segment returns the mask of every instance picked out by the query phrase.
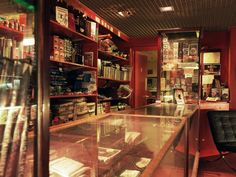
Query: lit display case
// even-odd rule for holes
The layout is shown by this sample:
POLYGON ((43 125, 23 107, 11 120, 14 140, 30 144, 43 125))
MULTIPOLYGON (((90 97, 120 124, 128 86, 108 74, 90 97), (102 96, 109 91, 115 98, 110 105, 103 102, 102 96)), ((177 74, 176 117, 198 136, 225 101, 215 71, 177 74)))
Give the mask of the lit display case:
POLYGON ((198 36, 199 38, 199 31, 187 31, 185 32, 170 32, 162 33, 161 38, 162 36, 161 63, 161 76, 160 93, 160 97, 162 102, 175 103, 180 99, 184 100, 185 103, 197 103, 199 96, 199 49, 198 45, 199 41, 198 36), (177 98, 175 95, 176 91, 177 90, 181 92, 180 97, 182 98, 177 98))

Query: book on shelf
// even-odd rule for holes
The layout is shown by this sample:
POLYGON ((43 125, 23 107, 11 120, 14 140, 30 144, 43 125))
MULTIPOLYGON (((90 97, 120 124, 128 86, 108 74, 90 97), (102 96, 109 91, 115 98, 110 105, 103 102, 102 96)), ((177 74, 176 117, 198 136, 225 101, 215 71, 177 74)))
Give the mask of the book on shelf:
POLYGON ((221 95, 222 101, 229 101, 229 88, 222 88, 222 92, 221 95))
POLYGON ((91 66, 93 66, 93 62, 94 56, 93 52, 84 52, 84 65, 91 66))
POLYGON ((94 40, 96 40, 97 42, 98 38, 97 25, 97 23, 96 22, 88 21, 87 19, 86 24, 86 35, 94 40))

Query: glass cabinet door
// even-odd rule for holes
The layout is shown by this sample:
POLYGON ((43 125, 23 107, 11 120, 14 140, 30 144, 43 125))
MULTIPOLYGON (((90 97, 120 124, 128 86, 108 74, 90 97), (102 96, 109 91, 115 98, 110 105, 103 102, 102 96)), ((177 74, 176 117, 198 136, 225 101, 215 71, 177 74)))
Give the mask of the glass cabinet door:
POLYGON ((36 69, 37 63, 35 55, 35 38, 34 34, 35 24, 35 7, 33 0, 1 0, 0 3, 0 176, 10 177, 17 176, 32 176, 33 170, 33 141, 31 141, 31 146, 29 146, 29 130, 32 130, 35 124, 37 112, 37 67, 36 69), (28 155, 30 150, 32 155, 28 155))
POLYGON ((161 71, 161 76, 160 93, 161 93, 160 97, 162 102, 175 103, 181 104, 186 103, 197 103, 199 98, 199 58, 198 45, 199 41, 198 37, 198 31, 191 31, 187 32, 174 32, 162 33, 162 48, 161 71))

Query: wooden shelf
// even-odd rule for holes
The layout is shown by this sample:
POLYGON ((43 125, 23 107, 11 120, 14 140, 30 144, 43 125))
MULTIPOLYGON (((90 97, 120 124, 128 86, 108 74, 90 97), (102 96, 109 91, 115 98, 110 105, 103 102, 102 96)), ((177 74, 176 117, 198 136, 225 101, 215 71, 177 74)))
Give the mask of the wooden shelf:
POLYGON ((126 100, 130 98, 107 98, 105 99, 98 99, 98 102, 106 102, 113 101, 126 100))
POLYGON ((147 90, 150 92, 157 92, 157 90, 147 90))
POLYGON ((98 53, 99 53, 109 58, 111 62, 112 61, 117 61, 124 62, 128 64, 129 62, 129 60, 125 58, 115 55, 109 52, 108 52, 98 49, 98 53))
POLYGON ((61 36, 65 36, 71 38, 73 40, 83 40, 87 42, 91 42, 97 44, 97 43, 98 42, 93 39, 80 33, 73 30, 64 26, 60 25, 59 23, 52 20, 50 20, 51 29, 51 33, 52 31, 53 33, 61 36))
POLYGON ((84 97, 97 97, 97 94, 73 94, 69 95, 60 95, 50 96, 50 99, 56 99, 65 98, 69 98, 84 97))
POLYGON ((12 38, 16 38, 18 40, 22 40, 24 35, 23 36, 23 32, 18 31, 7 27, 5 26, 0 25, 0 34, 3 34, 4 36, 8 36, 12 38))
MULTIPOLYGON (((92 115, 94 116, 90 116, 76 120, 67 122, 66 123, 62 123, 57 125, 53 125, 49 127, 49 131, 50 133, 61 130, 75 126, 88 122, 90 122, 90 121, 98 119, 96 115, 92 115)), ((34 133, 33 131, 29 131, 28 138, 32 138, 34 137, 34 133)))
POLYGON ((105 80, 115 82, 125 83, 129 83, 131 81, 125 80, 118 80, 107 78, 102 77, 98 77, 99 80, 105 80))
POLYGON ((97 71, 97 68, 95 67, 93 67, 85 65, 75 63, 63 61, 51 60, 49 61, 56 63, 62 67, 69 67, 73 69, 89 70, 92 70, 97 71))

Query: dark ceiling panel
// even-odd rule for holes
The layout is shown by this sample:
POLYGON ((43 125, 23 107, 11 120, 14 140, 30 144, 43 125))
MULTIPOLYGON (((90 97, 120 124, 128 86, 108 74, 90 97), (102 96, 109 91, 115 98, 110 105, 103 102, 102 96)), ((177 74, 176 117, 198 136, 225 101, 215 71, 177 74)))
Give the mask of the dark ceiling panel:
POLYGON ((208 31, 216 31, 227 30, 231 26, 236 25, 236 0, 118 0, 81 0, 81 2, 97 13, 100 16, 129 36, 132 37, 156 36, 159 30, 173 28, 187 28, 198 27, 208 31), (173 6, 175 10, 174 12, 167 12, 161 13, 159 8, 164 6, 173 6), (119 11, 129 11, 132 15, 128 17, 123 17, 118 14, 119 11))

